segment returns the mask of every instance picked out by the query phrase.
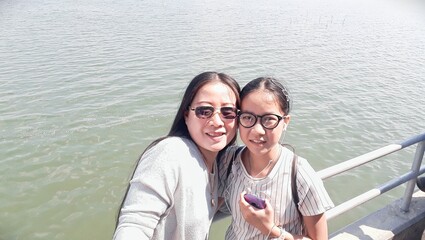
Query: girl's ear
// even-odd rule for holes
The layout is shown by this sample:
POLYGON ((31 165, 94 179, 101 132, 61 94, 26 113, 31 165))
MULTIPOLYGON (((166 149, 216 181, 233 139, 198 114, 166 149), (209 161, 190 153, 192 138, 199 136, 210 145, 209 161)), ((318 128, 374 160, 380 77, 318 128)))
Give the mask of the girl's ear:
POLYGON ((292 116, 288 114, 288 116, 287 114, 284 120, 285 124, 288 125, 290 121, 291 117, 292 116))

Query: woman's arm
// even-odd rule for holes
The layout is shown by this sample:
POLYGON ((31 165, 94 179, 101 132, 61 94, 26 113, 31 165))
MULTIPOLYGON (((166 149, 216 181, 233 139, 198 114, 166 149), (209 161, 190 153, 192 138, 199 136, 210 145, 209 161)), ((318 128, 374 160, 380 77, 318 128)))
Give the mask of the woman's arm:
POLYGON ((119 221, 114 236, 114 240, 152 239, 151 238, 160 220, 173 204, 173 190, 176 184, 176 173, 171 163, 168 149, 161 143, 145 152, 137 167, 136 171, 130 182, 130 186, 125 200, 120 212, 119 221))
POLYGON ((169 197, 164 198, 160 192, 164 190, 161 185, 162 184, 153 185, 142 180, 150 177, 145 175, 145 178, 141 178, 137 177, 132 179, 130 184, 130 188, 120 214, 116 231, 114 235, 114 240, 151 239, 154 231, 161 217, 170 205, 169 201, 169 197))

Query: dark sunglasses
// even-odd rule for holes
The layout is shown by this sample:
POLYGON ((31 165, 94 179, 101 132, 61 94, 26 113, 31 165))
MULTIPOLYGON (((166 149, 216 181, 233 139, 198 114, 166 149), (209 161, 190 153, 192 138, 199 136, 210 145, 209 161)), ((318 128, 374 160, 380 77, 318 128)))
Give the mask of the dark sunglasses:
POLYGON ((218 109, 224 119, 235 119, 237 116, 237 109, 233 107, 227 107, 215 108, 211 106, 201 106, 194 108, 193 109, 190 105, 189 108, 190 110, 194 111, 196 116, 201 119, 207 119, 212 117, 216 111, 218 109))

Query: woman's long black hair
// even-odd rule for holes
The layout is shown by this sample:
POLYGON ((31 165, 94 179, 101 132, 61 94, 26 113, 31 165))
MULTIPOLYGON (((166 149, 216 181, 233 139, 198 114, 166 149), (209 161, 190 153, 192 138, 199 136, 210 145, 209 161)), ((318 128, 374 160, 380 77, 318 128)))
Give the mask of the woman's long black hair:
MULTIPOLYGON (((186 138, 193 141, 189 133, 187 126, 185 122, 185 112, 187 111, 199 89, 205 85, 211 82, 217 81, 229 86, 234 93, 236 97, 236 106, 239 110, 240 100, 239 96, 240 88, 239 84, 231 77, 226 74, 222 73, 214 72, 203 72, 193 78, 189 84, 186 89, 179 107, 171 127, 167 135, 159 138, 153 141, 143 152, 140 156, 135 166, 130 179, 132 179, 135 173, 137 167, 143 155, 146 151, 154 146, 166 138, 175 136, 180 137, 186 138)), ((119 211, 116 222, 116 228, 118 225, 119 217, 130 187, 130 183, 129 183, 126 190, 125 194, 120 205, 119 211)), ((235 143, 236 139, 236 134, 235 137, 227 144, 225 148, 220 151, 220 153, 225 151, 227 147, 235 143)))

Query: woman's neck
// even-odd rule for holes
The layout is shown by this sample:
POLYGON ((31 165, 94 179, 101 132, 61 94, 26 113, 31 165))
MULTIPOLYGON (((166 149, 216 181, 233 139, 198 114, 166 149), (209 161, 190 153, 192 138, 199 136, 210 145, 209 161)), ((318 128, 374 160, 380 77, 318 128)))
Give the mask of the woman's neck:
POLYGON ((207 167, 209 173, 213 173, 214 171, 214 166, 216 159, 216 157, 218 153, 214 152, 208 151, 204 149, 199 148, 199 150, 202 156, 204 162, 207 167))

